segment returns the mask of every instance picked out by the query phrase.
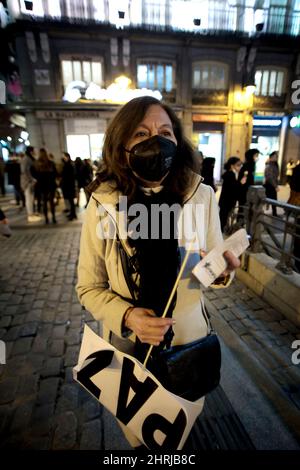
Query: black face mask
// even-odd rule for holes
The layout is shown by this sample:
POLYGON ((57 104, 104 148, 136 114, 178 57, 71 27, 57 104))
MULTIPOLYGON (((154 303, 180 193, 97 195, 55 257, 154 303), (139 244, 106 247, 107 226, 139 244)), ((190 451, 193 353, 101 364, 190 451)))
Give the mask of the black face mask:
POLYGON ((167 173, 170 169, 174 160, 177 150, 176 144, 172 141, 164 137, 156 135, 133 146, 133 148, 129 151, 129 164, 131 169, 141 178, 147 181, 160 181, 167 173))

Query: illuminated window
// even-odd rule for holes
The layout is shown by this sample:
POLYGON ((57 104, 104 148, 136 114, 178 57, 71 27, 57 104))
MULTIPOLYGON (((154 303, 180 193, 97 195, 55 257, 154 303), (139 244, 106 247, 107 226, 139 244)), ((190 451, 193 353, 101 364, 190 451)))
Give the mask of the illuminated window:
POLYGON ((137 66, 137 84, 138 88, 146 88, 153 89, 164 90, 168 92, 175 88, 174 83, 174 77, 173 79, 174 69, 173 64, 169 63, 149 62, 147 63, 139 62, 137 66))
POLYGON ((284 88, 285 84, 285 78, 286 72, 284 69, 276 68, 268 69, 270 68, 262 68, 256 70, 255 77, 255 83, 256 87, 255 91, 255 95, 262 96, 281 96, 285 92, 284 88))
POLYGON ((75 80, 83 81, 88 84, 92 82, 102 87, 103 79, 103 73, 102 60, 96 59, 79 59, 61 59, 62 73, 62 79, 64 88, 71 82, 75 80))
POLYGON ((219 63, 215 62, 198 62, 193 64, 193 80, 192 87, 195 89, 228 90, 228 68, 226 64, 219 63))

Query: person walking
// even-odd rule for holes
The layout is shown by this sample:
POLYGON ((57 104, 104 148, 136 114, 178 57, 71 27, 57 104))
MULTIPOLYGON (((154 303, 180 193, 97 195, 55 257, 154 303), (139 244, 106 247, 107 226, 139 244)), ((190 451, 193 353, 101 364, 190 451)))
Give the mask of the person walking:
POLYGON ((62 157, 63 165, 61 177, 61 186, 64 198, 68 201, 70 211, 67 218, 71 221, 77 219, 74 200, 76 191, 76 184, 75 171, 74 166, 71 160, 70 153, 64 152, 62 157))
POLYGON ((226 228, 228 221, 229 216, 232 211, 235 207, 238 200, 240 200, 240 195, 244 185, 246 184, 246 175, 239 181, 239 173, 242 166, 241 160, 237 157, 230 157, 224 166, 225 171, 222 176, 223 181, 221 193, 219 201, 221 229, 223 233, 226 228))
MULTIPOLYGON (((242 166, 239 173, 238 180, 241 181, 245 176, 245 182, 240 189, 239 196, 239 206, 245 206, 247 201, 247 196, 248 190, 250 186, 255 184, 255 172, 256 162, 259 156, 259 149, 248 149, 245 154, 245 161, 242 166)), ((244 211, 240 208, 239 212, 241 213, 244 211)))
POLYGON ((8 160, 6 164, 6 168, 5 169, 7 173, 8 184, 13 186, 14 190, 15 197, 16 203, 19 206, 22 202, 21 209, 25 207, 25 198, 24 193, 21 187, 21 177, 20 158, 15 153, 11 153, 8 160))
POLYGON ((88 189, 89 184, 92 182, 93 178, 93 167, 92 167, 90 159, 84 159, 83 164, 83 186, 85 194, 86 199, 86 203, 85 208, 87 207, 90 197, 90 193, 88 189))
MULTIPOLYGON (((277 193, 279 190, 278 184, 279 172, 279 168, 277 160, 278 160, 278 152, 274 150, 270 155, 266 165, 264 174, 265 180, 264 186, 266 191, 266 197, 277 201, 277 193)), ((272 205, 272 215, 277 217, 277 210, 276 205, 272 205)))
POLYGON ((214 176, 215 158, 209 157, 205 157, 202 164, 201 176, 203 177, 203 183, 208 185, 212 187, 215 193, 217 190, 214 180, 214 176))
MULTIPOLYGON (((300 165, 299 163, 294 167, 290 181, 290 190, 291 188, 290 196, 287 202, 293 205, 300 206, 300 165)), ((295 233, 293 250, 293 254, 295 257, 294 266, 298 273, 300 273, 300 216, 295 217, 295 233)))
POLYGON ((0 188, 2 196, 4 196, 6 195, 5 182, 5 164, 4 159, 2 155, 0 155, 0 188))
POLYGON ((45 221, 46 225, 49 223, 48 214, 48 203, 49 201, 52 217, 52 222, 56 225, 55 206, 54 199, 55 195, 57 171, 54 162, 50 160, 46 151, 43 147, 40 150, 39 156, 36 167, 37 169, 37 182, 41 196, 45 221))
POLYGON ((27 214, 27 218, 28 222, 36 222, 40 220, 39 216, 34 215, 34 191, 37 181, 36 177, 35 158, 35 149, 31 146, 26 147, 25 155, 21 161, 21 187, 24 192, 25 198, 25 202, 27 214))

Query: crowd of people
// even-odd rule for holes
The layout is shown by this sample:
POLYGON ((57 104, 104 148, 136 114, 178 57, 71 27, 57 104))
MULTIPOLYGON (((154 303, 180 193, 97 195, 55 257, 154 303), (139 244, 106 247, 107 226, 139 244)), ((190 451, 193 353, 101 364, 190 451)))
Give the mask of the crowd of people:
POLYGON ((49 224, 49 208, 53 224, 57 224, 56 213, 56 205, 62 193, 65 205, 64 211, 68 220, 72 221, 77 218, 76 211, 76 207, 79 207, 80 193, 80 189, 84 190, 87 205, 89 198, 89 194, 86 188, 93 179, 93 166, 90 160, 78 158, 73 162, 69 153, 64 152, 60 162, 55 161, 55 157, 44 148, 39 149, 38 156, 35 147, 27 146, 25 153, 11 153, 7 162, 0 161, 1 167, 1 190, 3 197, 5 194, 5 171, 7 174, 7 184, 13 186, 16 205, 20 206, 20 210, 25 209, 28 223, 41 221, 43 215, 45 224, 49 224))
MULTIPOLYGON (((73 162, 69 153, 64 152, 59 163, 55 159, 53 155, 44 148, 40 148, 38 156, 34 147, 28 146, 24 154, 11 153, 7 162, 0 158, 0 189, 3 196, 5 195, 5 171, 7 175, 7 184, 13 186, 16 204, 21 208, 26 208, 28 222, 36 222, 41 220, 43 214, 45 223, 49 224, 49 208, 53 224, 57 224, 56 213, 56 205, 62 194, 64 200, 67 219, 71 221, 77 218, 76 210, 79 206, 81 189, 85 196, 85 209, 89 201, 90 195, 88 188, 94 177, 95 165, 88 159, 82 159, 78 157, 73 162)), ((221 191, 219 199, 219 213, 222 231, 226 232, 230 217, 236 207, 238 207, 238 216, 241 221, 243 213, 249 187, 255 184, 255 169, 259 154, 259 149, 248 149, 243 163, 239 157, 232 156, 225 162, 221 191)), ((267 198, 277 200, 277 193, 279 189, 279 180, 278 151, 273 151, 266 162, 264 174, 264 185, 267 198)), ((214 178, 215 158, 205 157, 201 154, 201 174, 204 184, 211 186, 216 193, 217 187, 214 178)), ((286 181, 291 187, 291 193, 295 202, 295 188, 299 184, 297 176, 300 162, 290 160, 286 166, 286 181)), ((272 205, 272 216, 278 216, 276 205, 272 205)), ((295 204, 299 205, 298 198, 295 204)))
MULTIPOLYGON (((243 163, 240 158, 235 156, 231 157, 225 162, 224 169, 222 176, 222 185, 219 200, 219 207, 222 232, 226 231, 229 221, 230 216, 236 207, 238 208, 238 217, 241 221, 247 201, 247 195, 249 187, 255 184, 255 177, 256 165, 259 155, 259 149, 248 149, 245 154, 245 159, 243 163)), ((279 190, 279 184, 280 174, 278 162, 278 151, 273 151, 269 156, 265 163, 264 178, 263 184, 266 193, 266 197, 277 201, 277 194, 279 190)), ((213 188, 216 193, 217 189, 213 176, 215 163, 215 158, 207 157, 202 160, 201 174, 203 178, 203 182, 213 188)), ((291 194, 294 193, 293 188, 295 186, 296 175, 298 174, 300 161, 296 162, 291 160, 287 163, 286 170, 286 183, 291 187, 291 194)), ((272 215, 278 217, 277 209, 276 205, 272 205, 272 215)))

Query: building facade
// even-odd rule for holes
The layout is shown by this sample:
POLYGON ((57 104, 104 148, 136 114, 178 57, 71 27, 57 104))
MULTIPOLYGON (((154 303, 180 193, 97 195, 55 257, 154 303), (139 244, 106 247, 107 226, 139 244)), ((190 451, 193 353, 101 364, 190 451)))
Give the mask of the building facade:
POLYGON ((114 2, 85 0, 77 1, 40 1, 33 2, 12 2, 10 13, 15 20, 6 27, 15 49, 22 90, 22 94, 7 104, 11 113, 24 115, 31 145, 45 147, 59 160, 62 152, 67 150, 73 157, 100 159, 104 134, 110 120, 120 105, 117 98, 125 88, 159 90, 163 100, 172 106, 182 121, 186 134, 197 149, 207 156, 216 158, 215 177, 220 180, 224 161, 234 154, 242 158, 249 147, 258 147, 262 155, 257 169, 258 177, 262 176, 265 160, 271 151, 278 150, 283 175, 287 161, 300 159, 299 123, 292 119, 300 115, 300 66, 299 13, 289 5, 279 11, 272 10, 272 0, 259 2, 264 7, 268 2, 269 8, 255 9, 255 1, 235 2, 207 2, 207 9, 200 9, 198 1, 114 2), (254 93, 249 92, 249 85, 256 85, 254 93))

